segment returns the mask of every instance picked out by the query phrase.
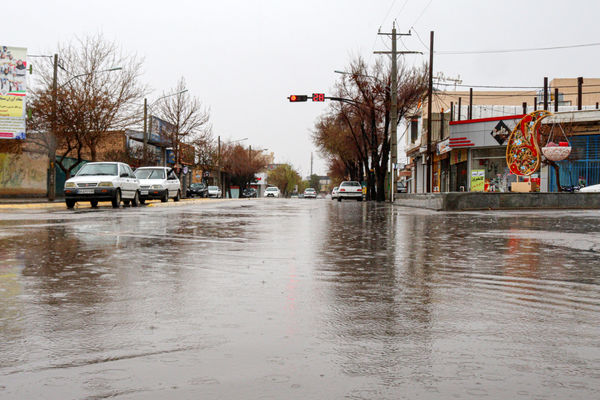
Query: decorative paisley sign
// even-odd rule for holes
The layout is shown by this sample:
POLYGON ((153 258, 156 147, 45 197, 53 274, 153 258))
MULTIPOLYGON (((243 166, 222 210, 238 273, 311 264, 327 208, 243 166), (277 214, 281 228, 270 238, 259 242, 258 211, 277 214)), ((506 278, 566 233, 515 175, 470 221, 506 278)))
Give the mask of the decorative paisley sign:
POLYGON ((506 154, 506 159, 510 172, 517 175, 526 176, 530 176, 538 170, 541 158, 540 153, 540 149, 538 144, 539 126, 542 120, 552 114, 546 110, 541 110, 530 113, 524 116, 514 128, 508 140, 506 154))

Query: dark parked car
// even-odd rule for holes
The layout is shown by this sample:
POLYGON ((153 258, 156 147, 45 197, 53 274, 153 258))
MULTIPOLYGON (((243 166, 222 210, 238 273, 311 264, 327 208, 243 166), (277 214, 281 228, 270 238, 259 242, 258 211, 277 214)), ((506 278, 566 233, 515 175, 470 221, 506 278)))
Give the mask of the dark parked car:
POLYGON ((256 189, 252 188, 246 188, 242 193, 242 197, 249 198, 256 198, 258 195, 256 189))
POLYGON ((208 190, 207 186, 203 183, 193 183, 188 187, 187 192, 187 197, 204 197, 202 198, 208 197, 208 190))

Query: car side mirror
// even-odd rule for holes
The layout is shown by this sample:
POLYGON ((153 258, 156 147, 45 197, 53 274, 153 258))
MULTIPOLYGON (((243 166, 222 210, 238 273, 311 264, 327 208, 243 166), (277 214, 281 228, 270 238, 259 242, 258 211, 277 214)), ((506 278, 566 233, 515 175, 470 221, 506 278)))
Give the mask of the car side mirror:
POLYGON ((120 176, 122 178, 128 178, 129 176, 129 174, 125 172, 123 173, 121 173, 120 176))

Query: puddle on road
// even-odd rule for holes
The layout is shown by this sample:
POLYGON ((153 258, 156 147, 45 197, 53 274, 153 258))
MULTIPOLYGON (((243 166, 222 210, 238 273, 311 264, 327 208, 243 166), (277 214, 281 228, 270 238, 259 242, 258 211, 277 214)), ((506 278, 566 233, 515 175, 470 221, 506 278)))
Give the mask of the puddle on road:
POLYGON ((113 212, 60 213, 51 211, 0 214, 0 360, 0 398, 101 398, 110 396, 127 399, 201 398, 371 398, 375 399, 475 397, 506 398, 595 398, 600 391, 600 350, 597 345, 600 322, 600 267, 597 228, 600 218, 590 211, 562 215, 537 213, 435 213, 368 203, 294 200, 118 210, 113 212))

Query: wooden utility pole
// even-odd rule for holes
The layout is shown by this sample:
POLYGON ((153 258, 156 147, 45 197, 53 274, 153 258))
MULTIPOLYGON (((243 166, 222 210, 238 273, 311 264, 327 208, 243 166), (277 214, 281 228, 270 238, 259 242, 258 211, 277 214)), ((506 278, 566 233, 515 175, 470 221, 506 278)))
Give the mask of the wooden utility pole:
POLYGON ((468 118, 466 118, 470 120, 473 119, 473 88, 470 88, 469 91, 469 103, 468 114, 468 118))
POLYGON ((377 32, 381 35, 391 36, 392 46, 392 51, 375 51, 374 54, 384 54, 391 55, 391 67, 390 98, 391 103, 390 108, 390 151, 389 190, 389 200, 392 201, 396 183, 394 168, 397 163, 397 127, 398 123, 397 104, 398 83, 397 58, 399 54, 421 54, 421 52, 413 51, 397 51, 397 36, 410 36, 412 33, 397 33, 394 21, 392 32, 388 33, 377 32))

